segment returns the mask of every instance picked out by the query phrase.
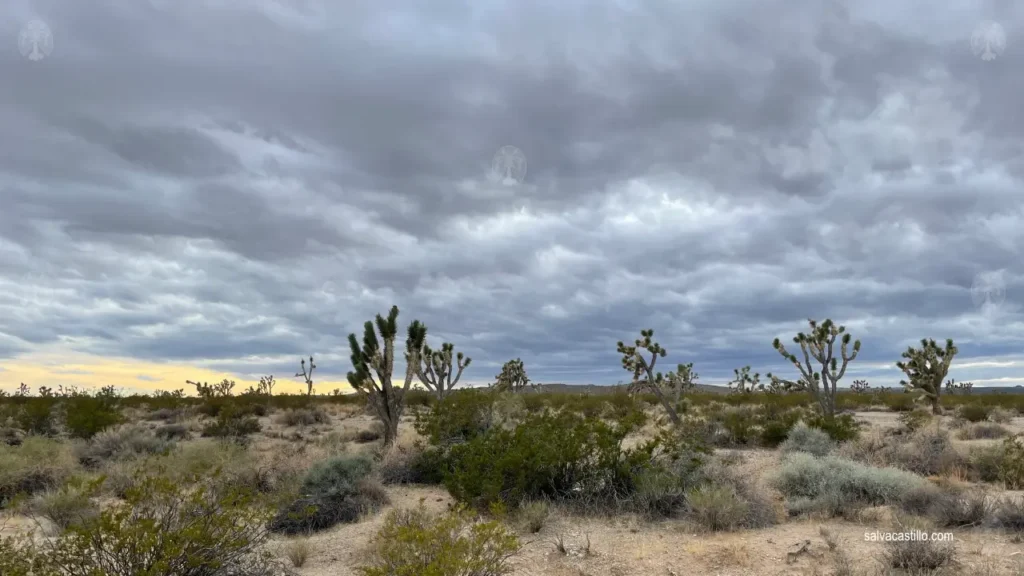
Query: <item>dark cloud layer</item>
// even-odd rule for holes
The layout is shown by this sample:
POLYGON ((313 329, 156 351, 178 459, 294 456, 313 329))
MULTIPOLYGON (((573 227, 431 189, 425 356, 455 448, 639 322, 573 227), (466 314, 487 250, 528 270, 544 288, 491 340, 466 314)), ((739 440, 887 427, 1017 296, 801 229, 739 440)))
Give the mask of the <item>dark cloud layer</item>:
POLYGON ((299 355, 314 353, 324 374, 338 376, 348 370, 345 337, 373 315, 398 303, 404 320, 424 319, 434 341, 451 340, 476 359, 468 379, 485 382, 511 357, 522 357, 535 380, 612 383, 622 379, 614 344, 652 326, 674 363, 692 361, 706 381, 721 382, 742 364, 763 372, 784 369, 769 342, 804 329, 807 317, 832 317, 865 342, 862 356, 848 374, 891 386, 898 378, 891 365, 907 345, 923 337, 954 337, 962 346, 957 379, 1016 384, 1023 364, 1024 130, 1024 7, 1000 1, 965 4, 783 1, 606 3, 332 2, 320 0, 16 1, 0 7, 0 122, 0 359, 12 360, 56 343, 82 353, 216 367, 245 376, 268 372, 290 375, 299 355), (527 157, 526 180, 512 187, 487 177, 493 155, 510 144, 527 157), (19 52, 18 33, 32 19, 43 20, 53 32, 53 53, 35 62, 19 52), (998 22, 1007 38, 990 61, 972 51, 971 34, 984 21, 998 22), (979 281, 1004 289, 995 305, 985 304, 979 281))

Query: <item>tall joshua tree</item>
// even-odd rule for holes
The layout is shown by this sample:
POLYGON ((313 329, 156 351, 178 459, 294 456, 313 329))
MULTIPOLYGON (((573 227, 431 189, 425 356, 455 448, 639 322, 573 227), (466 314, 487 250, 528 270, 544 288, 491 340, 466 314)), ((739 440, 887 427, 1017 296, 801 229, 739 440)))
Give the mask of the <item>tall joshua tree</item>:
POLYGON ((426 388, 434 393, 439 401, 444 399, 453 388, 458 384, 465 368, 469 366, 472 360, 461 352, 453 355, 454 343, 443 343, 440 350, 433 350, 424 342, 418 354, 421 360, 416 366, 416 375, 419 380, 426 388))
POLYGON ((399 423, 405 404, 405 397, 413 381, 427 331, 426 326, 417 320, 409 325, 405 351, 406 367, 405 382, 400 388, 391 381, 394 368, 395 340, 398 332, 397 321, 399 308, 393 305, 387 318, 377 315, 375 321, 377 333, 374 329, 374 322, 365 322, 362 346, 358 341, 355 334, 349 334, 353 371, 348 372, 347 377, 349 384, 365 397, 384 427, 384 446, 389 447, 397 440, 399 423))
POLYGON ((806 334, 801 331, 792 341, 801 347, 802 361, 788 351, 777 337, 773 342, 773 347, 799 370, 800 378, 795 381, 785 380, 768 373, 773 385, 797 391, 807 391, 816 400, 823 415, 829 418, 834 417, 836 405, 837 384, 845 373, 849 362, 857 357, 862 343, 858 340, 853 343, 853 353, 849 355, 850 334, 845 332, 845 327, 836 325, 828 318, 820 324, 815 320, 809 319, 810 332, 806 334), (840 358, 843 364, 838 367, 838 359, 834 356, 835 340, 841 335, 840 358), (820 371, 816 370, 816 365, 812 365, 812 358, 821 366, 820 371))
POLYGON ((527 388, 531 383, 525 370, 524 364, 521 359, 517 358, 516 359, 507 361, 502 367, 501 371, 495 378, 494 388, 500 391, 507 391, 515 393, 521 392, 527 388))
POLYGON ((658 398, 672 423, 677 426, 682 423, 677 410, 678 402, 683 392, 688 388, 692 388, 697 377, 692 371, 692 364, 679 364, 676 372, 669 372, 667 375, 654 371, 658 357, 666 357, 667 351, 653 340, 653 329, 641 330, 641 338, 635 340, 634 345, 628 346, 621 341, 617 343, 617 350, 622 356, 622 367, 632 373, 632 381, 629 386, 629 392, 650 391, 658 398), (650 354, 649 361, 645 356, 645 352, 650 354))
POLYGON ((906 361, 899 361, 895 364, 907 375, 907 379, 900 382, 908 391, 919 391, 931 402, 933 414, 941 414, 940 399, 943 381, 946 377, 951 363, 958 350, 951 339, 947 339, 944 348, 939 346, 933 339, 921 339, 921 349, 910 347, 901 355, 906 361))
POLYGON ((300 363, 301 371, 296 373, 294 377, 302 377, 307 387, 307 396, 312 396, 314 386, 313 377, 313 372, 316 367, 314 361, 312 354, 309 358, 309 364, 307 372, 306 360, 302 358, 300 363))
POLYGON ((734 369, 734 379, 728 384, 731 391, 735 393, 750 393, 762 388, 760 381, 760 373, 755 373, 752 377, 750 374, 751 367, 749 365, 742 368, 734 369))

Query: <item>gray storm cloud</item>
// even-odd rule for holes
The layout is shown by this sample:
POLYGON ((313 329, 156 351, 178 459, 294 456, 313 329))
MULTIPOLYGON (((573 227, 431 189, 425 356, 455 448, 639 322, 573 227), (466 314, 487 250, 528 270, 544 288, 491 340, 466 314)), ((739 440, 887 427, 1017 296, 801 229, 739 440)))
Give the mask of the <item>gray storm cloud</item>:
POLYGON ((58 341, 91 354, 210 365, 242 374, 293 372, 299 355, 316 354, 321 372, 338 375, 349 370, 345 336, 396 303, 404 321, 423 319, 434 342, 451 341, 475 359, 465 379, 485 383, 508 358, 522 357, 534 381, 613 383, 628 377, 619 367, 614 343, 651 326, 675 363, 692 361, 705 381, 721 382, 747 363, 759 372, 786 370, 769 342, 805 329, 807 317, 832 317, 865 342, 850 375, 892 386, 899 352, 922 337, 956 339, 961 349, 957 380, 1016 384, 1024 358, 1021 249, 1024 245, 1024 75, 1024 8, 1014 2, 924 3, 783 1, 596 3, 488 2, 372 2, 187 0, 178 2, 16 0, 0 6, 0 124, 0 363, 58 341), (529 163, 524 182, 509 186, 487 177, 494 155, 502 146, 516 146, 529 163), (35 61, 22 54, 21 30, 36 19, 52 31, 52 53, 35 61), (974 32, 986 21, 998 23, 1006 42, 974 32), (987 41, 993 59, 976 49, 987 41))

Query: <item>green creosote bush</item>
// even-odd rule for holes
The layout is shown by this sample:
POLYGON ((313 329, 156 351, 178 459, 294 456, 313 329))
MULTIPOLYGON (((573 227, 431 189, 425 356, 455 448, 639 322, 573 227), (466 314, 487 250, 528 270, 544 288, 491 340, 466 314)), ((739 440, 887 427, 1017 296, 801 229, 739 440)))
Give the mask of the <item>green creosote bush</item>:
POLYGON ((657 469, 656 457, 683 462, 700 460, 696 454, 704 449, 697 442, 685 437, 655 439, 633 449, 622 449, 621 442, 634 428, 609 424, 597 418, 587 418, 575 413, 546 411, 528 417, 514 429, 494 428, 468 442, 452 447, 446 459, 443 483, 455 499, 479 509, 486 509, 495 504, 501 504, 510 510, 526 500, 542 499, 606 508, 611 503, 626 500, 637 491, 639 474, 657 469), (671 452, 659 453, 669 447, 671 452))
POLYGON ((508 562, 521 548, 518 538, 513 532, 495 520, 480 522, 466 509, 459 507, 440 516, 432 516, 421 507, 414 510, 392 511, 388 516, 383 527, 372 540, 372 556, 369 564, 358 569, 363 576, 446 576, 455 575, 478 576, 501 576, 513 572, 508 562))
POLYGON ((786 441, 781 444, 780 449, 783 453, 798 452, 805 452, 820 457, 824 456, 832 452, 835 447, 835 443, 827 433, 817 428, 811 428, 801 422, 793 428, 790 432, 786 441))
POLYGON ((267 512, 243 491, 221 492, 211 490, 201 482, 186 488, 167 478, 141 477, 137 486, 127 491, 124 504, 107 508, 94 517, 72 524, 58 538, 38 542, 9 539, 0 544, 0 572, 7 576, 164 576, 170 574, 177 576, 273 576, 285 574, 283 566, 274 561, 263 548, 268 536, 266 529, 267 512))
POLYGON ((934 415, 929 411, 921 409, 914 410, 901 413, 898 419, 900 423, 908 432, 913 433, 925 427, 934 421, 934 415))
POLYGON ((1001 461, 998 466, 998 478, 1008 490, 1019 490, 1024 489, 1024 435, 1018 435, 1004 439, 1001 448, 1001 461))
POLYGON ((84 394, 75 394, 63 400, 64 414, 64 425, 71 438, 90 439, 99 433, 120 423, 124 420, 119 410, 117 398, 111 387, 99 392, 92 396, 84 394))
POLYGON ((800 451, 785 456, 780 471, 774 480, 776 486, 788 500, 791 514, 820 512, 830 516, 844 516, 849 512, 865 506, 900 504, 910 491, 926 485, 926 480, 910 472, 893 468, 875 468, 831 455, 820 458, 800 451))
POLYGON ((354 522, 362 515, 379 510, 388 500, 383 489, 369 481, 368 477, 372 469, 372 462, 367 458, 359 456, 353 457, 341 456, 317 463, 303 477, 298 497, 278 511, 270 526, 273 531, 288 534, 309 533, 329 528, 340 523, 354 522))
POLYGON ((960 407, 957 416, 972 423, 982 422, 988 420, 991 411, 990 407, 980 404, 967 404, 960 407))
POLYGON ((54 420, 54 409, 57 404, 57 397, 30 397, 22 398, 14 413, 15 426, 29 434, 43 436, 54 436, 57 432, 54 420))
POLYGON ((829 417, 817 414, 806 418, 806 424, 811 427, 825 431, 835 441, 841 443, 856 439, 860 433, 861 423, 857 421, 853 415, 849 414, 842 414, 829 417))

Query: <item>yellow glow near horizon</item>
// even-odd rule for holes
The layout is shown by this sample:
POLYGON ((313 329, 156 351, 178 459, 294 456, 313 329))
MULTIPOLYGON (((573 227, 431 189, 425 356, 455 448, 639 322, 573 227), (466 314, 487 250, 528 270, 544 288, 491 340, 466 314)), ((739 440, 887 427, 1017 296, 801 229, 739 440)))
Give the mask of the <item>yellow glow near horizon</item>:
MULTIPOLYGON (((194 395, 195 389, 186 383, 187 380, 215 383, 227 378, 236 382, 234 392, 238 394, 257 383, 259 378, 245 379, 233 374, 185 364, 157 363, 124 358, 109 358, 73 353, 41 353, 22 356, 0 365, 0 389, 13 393, 23 381, 35 393, 41 385, 56 389, 59 385, 76 387, 80 389, 94 389, 112 385, 124 393, 151 393, 158 390, 172 391, 183 388, 187 395, 194 395)), ((305 393, 305 385, 300 379, 288 377, 277 377, 274 393, 305 393)), ((315 392, 327 395, 337 387, 346 393, 353 391, 346 381, 316 381, 315 392)))

